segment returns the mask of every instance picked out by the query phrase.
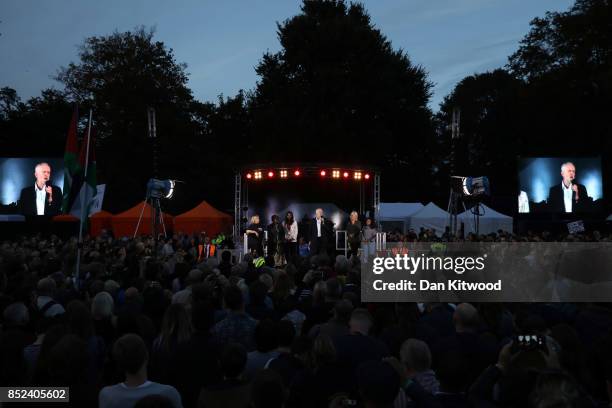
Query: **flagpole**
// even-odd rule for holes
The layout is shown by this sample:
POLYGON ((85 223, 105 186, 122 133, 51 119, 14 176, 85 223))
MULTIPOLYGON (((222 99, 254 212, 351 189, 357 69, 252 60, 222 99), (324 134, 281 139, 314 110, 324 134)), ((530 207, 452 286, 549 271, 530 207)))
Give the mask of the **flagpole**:
POLYGON ((81 195, 80 199, 81 207, 80 215, 79 234, 77 246, 77 255, 76 274, 77 290, 79 289, 80 283, 80 270, 81 254, 83 234, 83 228, 85 208, 85 194, 87 179, 88 166, 89 158, 89 152, 91 136, 92 116, 93 110, 94 109, 90 108, 89 115, 87 136, 84 173, 83 182, 81 189, 81 195))

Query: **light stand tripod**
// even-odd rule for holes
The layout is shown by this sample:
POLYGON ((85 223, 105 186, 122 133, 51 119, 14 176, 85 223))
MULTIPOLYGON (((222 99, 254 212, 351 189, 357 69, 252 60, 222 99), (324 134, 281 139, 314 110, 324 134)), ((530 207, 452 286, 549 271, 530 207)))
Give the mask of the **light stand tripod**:
POLYGON ((133 237, 136 236, 143 217, 146 206, 148 203, 151 207, 152 214, 152 228, 151 230, 155 240, 157 241, 157 236, 158 224, 162 226, 164 237, 168 236, 167 235, 163 218, 163 214, 161 208, 160 197, 147 196, 143 204, 137 224, 133 237))
POLYGON ((142 220, 145 209, 148 203, 151 208, 151 217, 152 221, 151 231, 153 235, 154 243, 154 255, 157 254, 158 235, 157 233, 159 224, 161 224, 165 238, 167 236, 161 205, 161 199, 163 198, 170 199, 173 195, 176 182, 175 180, 168 180, 150 179, 147 184, 147 190, 146 197, 141 210, 140 214, 133 237, 135 238, 142 220))

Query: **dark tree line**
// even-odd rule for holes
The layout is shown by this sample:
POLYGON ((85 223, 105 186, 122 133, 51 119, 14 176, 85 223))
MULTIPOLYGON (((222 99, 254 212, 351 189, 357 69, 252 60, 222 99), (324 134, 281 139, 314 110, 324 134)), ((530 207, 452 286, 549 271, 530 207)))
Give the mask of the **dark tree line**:
POLYGON ((612 73, 610 0, 578 0, 571 9, 532 20, 531 28, 505 68, 465 77, 445 99, 435 116, 428 107, 431 85, 424 70, 410 60, 405 51, 394 49, 385 36, 374 26, 363 6, 339 1, 304 1, 299 14, 277 25, 281 51, 265 54, 255 69, 260 78, 253 90, 205 103, 195 100, 187 84, 187 66, 176 61, 173 52, 144 28, 86 39, 80 48, 78 60, 60 69, 56 78, 64 87, 60 90, 48 90, 23 103, 10 87, 0 91, 0 148, 5 156, 61 156, 73 103, 79 102, 83 128, 87 109, 93 106, 98 136, 97 143, 99 182, 108 184, 105 208, 117 212, 143 198, 145 181, 153 175, 153 142, 148 138, 146 109, 154 106, 157 116, 158 176, 185 180, 179 200, 170 203, 170 211, 184 211, 204 198, 224 209, 231 208, 233 169, 245 163, 329 161, 380 166, 383 171, 383 198, 389 201, 434 199, 440 204, 447 200, 450 150, 450 118, 453 107, 461 108, 461 137, 457 145, 456 171, 464 175, 489 174, 495 192, 514 204, 517 155, 610 155, 611 135, 609 118, 612 73))

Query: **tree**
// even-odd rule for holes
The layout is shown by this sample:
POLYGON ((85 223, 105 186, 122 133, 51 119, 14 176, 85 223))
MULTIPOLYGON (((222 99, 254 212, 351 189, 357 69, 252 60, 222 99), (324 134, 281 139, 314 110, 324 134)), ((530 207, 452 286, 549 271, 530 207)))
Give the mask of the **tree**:
POLYGON ((541 153, 553 149, 559 154, 596 154, 602 151, 608 154, 612 151, 611 130, 608 118, 612 97, 612 5, 609 0, 578 0, 567 12, 547 12, 544 18, 536 18, 531 23, 531 30, 523 39, 518 50, 510 57, 508 66, 511 72, 529 83, 524 96, 526 120, 530 125, 528 131, 530 138, 528 146, 531 151, 541 153))
MULTIPOLYGON (((460 81, 449 95, 445 97, 437 117, 440 128, 442 154, 448 164, 450 152, 451 132, 448 126, 452 119, 453 108, 460 108, 460 136, 456 144, 456 175, 488 175, 499 193, 509 193, 515 188, 514 181, 517 156, 521 150, 522 136, 522 118, 520 98, 524 83, 504 70, 498 69, 490 72, 469 76, 460 81)), ((443 172, 448 176, 448 168, 443 172)))
POLYGON ((63 92, 53 89, 46 89, 42 91, 40 96, 31 98, 23 104, 14 89, 5 87, 0 92, 0 149, 3 155, 20 156, 59 157, 63 155, 66 133, 71 113, 71 104, 63 92))
MULTIPOLYGON (((198 108, 187 85, 186 65, 176 62, 173 52, 161 42, 153 40, 154 32, 140 28, 133 31, 87 38, 80 48, 79 61, 71 63, 59 71, 56 79, 64 84, 67 92, 75 99, 92 108, 99 141, 98 149, 100 178, 108 184, 107 208, 118 211, 125 209, 126 202, 134 202, 144 198, 146 180, 155 175, 153 162, 157 162, 157 176, 165 178, 176 178, 195 184, 194 174, 206 174, 197 155, 201 150, 206 134, 194 116, 194 110, 198 108), (151 106, 156 112, 158 140, 154 141, 148 137, 147 110, 151 106), (153 157, 157 149, 157 161, 153 157)), ((201 194, 197 189, 187 188, 183 190, 183 207, 194 203, 201 194)))
MULTIPOLYGON (((388 170, 383 178, 389 187, 385 193, 389 200, 394 192, 405 199, 412 189, 398 189, 396 183, 411 178, 415 190, 428 185, 431 168, 428 152, 433 133, 431 113, 427 106, 431 85, 424 70, 412 63, 404 50, 394 50, 384 35, 374 27, 362 5, 352 3, 349 7, 342 1, 304 1, 299 14, 278 25, 278 36, 282 49, 276 53, 266 53, 256 69, 260 79, 248 102, 251 119, 248 133, 251 156, 262 160, 330 161, 384 166, 388 170)), ((417 195, 422 196, 423 190, 419 190, 417 195)))
POLYGON ((532 81, 552 73, 563 71, 586 74, 608 68, 612 65, 612 49, 610 45, 612 41, 612 3, 607 0, 578 0, 567 12, 547 12, 544 18, 536 18, 531 21, 531 30, 522 40, 519 48, 509 59, 509 66, 515 74, 527 80, 532 81))
POLYGON ((8 120, 12 115, 15 112, 22 108, 21 100, 17 94, 16 90, 12 88, 8 87, 4 87, 0 89, 0 119, 4 120, 8 120))

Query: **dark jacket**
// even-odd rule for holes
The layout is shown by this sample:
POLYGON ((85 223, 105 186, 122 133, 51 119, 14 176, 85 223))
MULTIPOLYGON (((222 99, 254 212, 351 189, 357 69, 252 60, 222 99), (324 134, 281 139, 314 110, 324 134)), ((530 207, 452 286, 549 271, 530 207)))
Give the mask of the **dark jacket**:
MULTIPOLYGON (((547 201, 548 211, 552 213, 565 213, 564 197, 561 182, 549 189, 549 193, 547 201)), ((580 184, 576 184, 578 187, 578 200, 576 200, 576 193, 572 191, 572 213, 577 213, 589 211, 589 205, 591 200, 588 196, 585 186, 580 184)))
MULTIPOLYGON (((35 186, 33 185, 22 189, 19 201, 19 205, 21 214, 27 216, 37 216, 36 195, 35 186)), ((45 202, 44 215, 49 216, 59 215, 61 212, 61 207, 63 198, 61 189, 58 186, 52 185, 52 192, 53 198, 51 203, 48 202, 49 194, 46 194, 45 202)))
POLYGON ((323 221, 321 225, 321 235, 320 242, 318 242, 317 237, 317 223, 316 218, 312 218, 310 222, 308 229, 308 236, 310 244, 310 251, 311 255, 315 255, 327 252, 330 246, 333 241, 333 223, 329 220, 327 218, 323 218, 323 221))

